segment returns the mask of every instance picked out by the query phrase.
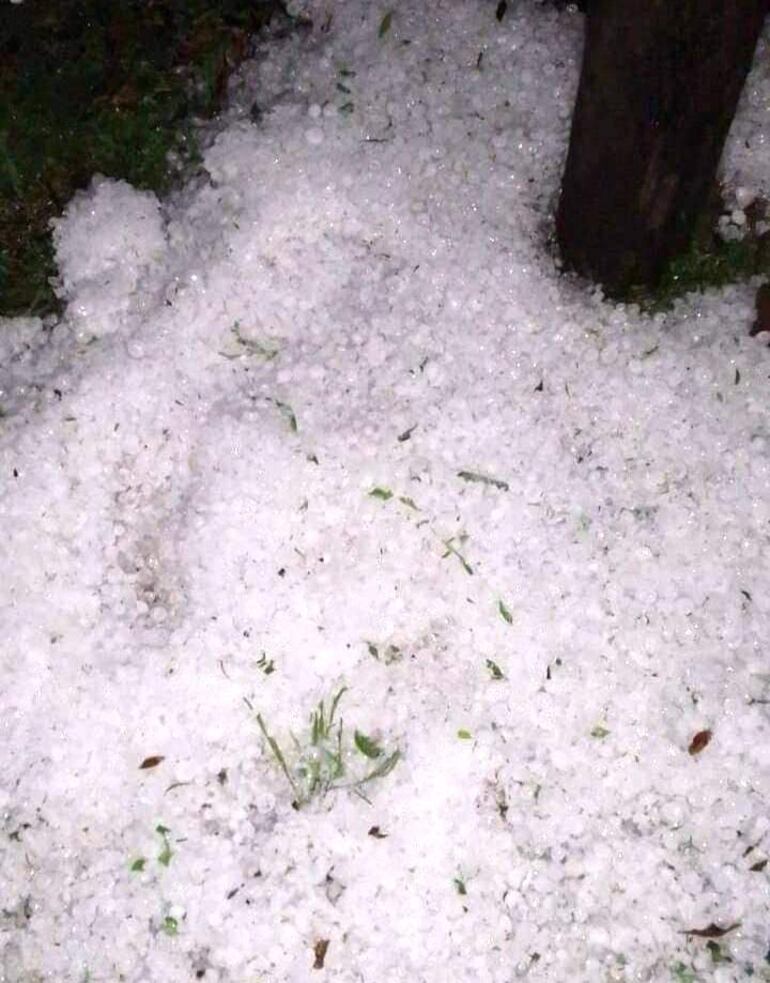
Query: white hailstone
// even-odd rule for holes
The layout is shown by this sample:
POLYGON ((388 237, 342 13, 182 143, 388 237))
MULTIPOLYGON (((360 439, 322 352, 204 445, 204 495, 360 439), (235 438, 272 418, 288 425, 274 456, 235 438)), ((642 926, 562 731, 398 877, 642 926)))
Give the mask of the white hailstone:
POLYGON ((752 189, 744 186, 740 186, 735 189, 734 196, 739 209, 744 210, 756 199, 756 192, 752 189))

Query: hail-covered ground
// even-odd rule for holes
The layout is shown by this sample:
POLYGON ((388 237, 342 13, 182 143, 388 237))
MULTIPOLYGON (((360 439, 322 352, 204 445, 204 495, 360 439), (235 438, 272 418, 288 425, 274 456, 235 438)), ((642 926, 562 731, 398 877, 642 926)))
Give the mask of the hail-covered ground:
MULTIPOLYGON (((768 637, 770 633, 770 352, 750 337, 752 284, 689 298, 669 313, 646 317, 560 276, 547 244, 579 68, 583 15, 522 1, 497 20, 493 3, 313 4, 314 28, 262 47, 234 85, 233 103, 204 158, 205 175, 167 205, 118 181, 98 180, 70 204, 55 230, 65 317, 3 323, 0 439, 2 552, 0 978, 7 983, 132 983, 329 981, 372 983, 761 980, 770 978, 770 766, 768 637)), ((762 43, 724 161, 737 208, 768 187, 769 63, 762 43)))

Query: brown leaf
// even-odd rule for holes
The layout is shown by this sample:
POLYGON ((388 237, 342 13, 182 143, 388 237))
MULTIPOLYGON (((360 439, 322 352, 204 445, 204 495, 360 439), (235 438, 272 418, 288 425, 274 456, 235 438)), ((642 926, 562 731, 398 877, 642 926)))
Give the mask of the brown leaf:
POLYGON ((696 755, 705 749, 711 741, 712 733, 709 729, 697 732, 693 737, 688 748, 688 750, 690 755, 696 755))
POLYGON ((750 866, 749 870, 753 872, 760 872, 764 870, 768 863, 768 859, 764 859, 754 863, 754 864, 750 866))
POLYGON ((387 834, 383 833, 380 829, 380 827, 375 825, 371 827, 368 831, 368 835, 378 839, 382 839, 387 838, 387 834))
POLYGON ((164 760, 164 756, 160 755, 153 755, 145 758, 139 766, 140 770, 144 770, 154 768, 164 760))
POLYGON ((329 945, 330 944, 328 939, 319 939, 314 944, 314 959, 313 968, 318 970, 323 969, 326 955, 329 945))
POLYGON ((733 923, 724 928, 721 927, 712 922, 703 929, 692 929, 679 932, 682 934, 711 939, 716 938, 720 938, 739 927, 742 924, 739 922, 733 923))

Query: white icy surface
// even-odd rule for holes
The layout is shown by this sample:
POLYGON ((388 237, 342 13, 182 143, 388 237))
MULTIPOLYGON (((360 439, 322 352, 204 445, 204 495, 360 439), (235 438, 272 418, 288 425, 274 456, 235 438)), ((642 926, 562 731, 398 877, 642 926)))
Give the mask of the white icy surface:
MULTIPOLYGON (((354 1, 306 4, 317 25, 309 35, 266 46, 242 72, 199 181, 163 212, 153 197, 103 178, 74 200, 56 228, 64 320, 6 322, 0 335, 0 449, 2 549, 0 700, 0 978, 7 983, 110 981, 472 983, 768 979, 768 836, 770 569, 769 351, 747 336, 753 301, 749 285, 690 298, 653 320, 560 278, 544 245, 566 147, 583 35, 581 15, 521 2, 498 24, 490 2, 393 2, 390 29, 380 37, 383 7, 354 1), (309 712, 341 687, 345 740, 357 729, 402 756, 391 774, 365 788, 368 801, 341 789, 294 811, 291 790, 260 735, 257 711, 284 748, 305 737, 309 712), (713 952, 687 929, 732 928, 713 952), (312 969, 318 942, 328 940, 323 970, 312 969), (708 729, 711 743, 691 755, 693 736, 708 729), (254 98, 263 110, 258 126, 248 120, 254 98)), ((763 46, 725 158, 747 188, 766 187, 767 47, 763 46), (736 144, 756 134, 750 161, 736 144)), ((367 763, 350 751, 351 772, 367 763)))

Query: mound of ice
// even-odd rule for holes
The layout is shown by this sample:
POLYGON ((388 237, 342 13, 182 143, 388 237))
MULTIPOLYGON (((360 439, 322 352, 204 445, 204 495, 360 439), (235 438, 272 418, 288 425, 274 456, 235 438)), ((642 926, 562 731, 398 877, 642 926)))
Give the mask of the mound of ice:
POLYGON ((98 336, 116 331, 122 323, 121 317, 131 306, 134 293, 149 264, 159 264, 167 247, 159 201, 151 192, 138 191, 125 182, 96 176, 88 190, 78 193, 67 207, 62 217, 53 222, 53 235, 59 272, 58 295, 67 302, 68 315, 83 335, 98 336))

